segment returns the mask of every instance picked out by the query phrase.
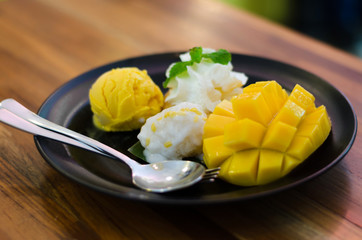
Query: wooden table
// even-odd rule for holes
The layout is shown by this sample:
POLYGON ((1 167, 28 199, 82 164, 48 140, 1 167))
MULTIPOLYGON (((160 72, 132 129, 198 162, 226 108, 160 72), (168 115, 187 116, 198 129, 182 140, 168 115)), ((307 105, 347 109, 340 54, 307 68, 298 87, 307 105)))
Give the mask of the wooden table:
MULTIPOLYGON (((112 1, 86 0, 81 1, 65 0, 9 0, 0 2, 0 99, 14 98, 36 112, 45 99, 60 86, 74 77, 90 69, 113 61, 136 56, 173 51, 184 51, 195 46, 204 46, 217 49, 224 48, 232 52, 255 55, 289 63, 316 74, 326 80, 344 93, 354 106, 359 122, 362 116, 362 60, 292 31, 216 1, 200 0, 171 1, 159 0, 112 1)), ((36 149, 32 136, 2 124, 0 124, 0 239, 189 239, 362 239, 362 137, 359 129, 354 145, 346 157, 326 174, 290 190, 255 200, 223 205, 187 206, 151 205, 117 198, 99 193, 79 185, 60 174, 46 163, 36 149)))

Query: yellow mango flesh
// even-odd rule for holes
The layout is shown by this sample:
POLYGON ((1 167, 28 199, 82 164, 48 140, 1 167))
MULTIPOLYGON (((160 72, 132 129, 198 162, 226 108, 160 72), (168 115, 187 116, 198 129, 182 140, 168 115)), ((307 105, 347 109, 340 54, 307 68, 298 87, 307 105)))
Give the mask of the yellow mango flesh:
POLYGON ((206 138, 216 136, 223 134, 225 126, 227 124, 235 121, 235 118, 214 114, 210 114, 207 121, 204 126, 204 136, 202 137, 206 138))
POLYGON ((234 121, 226 125, 225 126, 223 134, 224 134, 224 145, 230 148, 234 149, 238 151, 253 148, 260 146, 260 144, 266 130, 266 128, 261 124, 257 122, 251 120, 247 118, 242 119, 234 121))
POLYGON ((238 185, 245 186, 256 185, 257 170, 258 172, 259 151, 254 149, 250 150, 240 151, 233 154, 222 163, 220 173, 220 177, 225 180, 229 182, 238 185))
POLYGON ((243 93, 257 92, 261 92, 265 99, 269 99, 267 100, 270 101, 268 105, 270 109, 272 115, 274 115, 278 111, 285 101, 287 97, 287 94, 282 88, 276 81, 265 81, 261 82, 258 82, 249 86, 248 88, 244 88, 243 93))
POLYGON ((232 108, 232 104, 231 102, 227 100, 224 100, 218 104, 215 108, 213 112, 213 114, 218 115, 230 117, 235 118, 235 115, 232 108))
POLYGON ((266 126, 272 118, 272 114, 269 108, 269 105, 262 94, 262 92, 252 92, 248 93, 244 93, 237 96, 232 99, 232 103, 234 112, 237 119, 242 119, 247 118, 262 124, 262 125, 266 126))
POLYGON ((243 93, 235 97, 230 101, 225 100, 217 106, 206 122, 204 130, 203 144, 205 165, 210 168, 221 167, 219 176, 226 181, 241 186, 249 186, 266 184, 285 176, 306 159, 325 141, 331 130, 331 123, 325 106, 315 107, 315 99, 313 95, 297 84, 289 96, 276 81, 265 81, 252 84, 244 88, 243 93))
POLYGON ((224 136, 222 135, 218 135, 220 136, 210 137, 205 139, 204 141, 203 148, 204 158, 205 164, 211 168, 215 168, 219 166, 223 161, 231 155, 234 151, 233 149, 229 148, 223 144, 224 140, 224 136))
POLYGON ((278 121, 268 127, 268 129, 265 135, 262 143, 261 146, 263 148, 284 152, 289 146, 294 137, 295 134, 297 130, 297 128, 288 124, 278 121))

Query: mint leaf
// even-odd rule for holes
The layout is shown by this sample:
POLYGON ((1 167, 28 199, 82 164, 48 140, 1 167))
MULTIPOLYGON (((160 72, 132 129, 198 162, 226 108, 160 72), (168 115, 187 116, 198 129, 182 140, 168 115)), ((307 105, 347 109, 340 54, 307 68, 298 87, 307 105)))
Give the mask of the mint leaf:
POLYGON ((214 63, 218 63, 224 65, 228 64, 231 60, 231 54, 227 51, 223 49, 219 49, 218 51, 212 53, 206 54, 202 54, 202 57, 211 59, 214 63))
POLYGON ((168 78, 167 78, 165 82, 163 82, 163 87, 166 88, 170 80, 174 77, 182 73, 187 70, 187 66, 192 65, 193 63, 192 61, 189 61, 185 62, 178 62, 174 64, 174 66, 170 69, 170 73, 168 78))
POLYGON ((227 51, 223 49, 219 49, 218 51, 211 53, 202 54, 202 47, 195 47, 189 50, 191 58, 191 60, 190 61, 180 62, 175 63, 170 70, 170 72, 169 76, 163 83, 163 87, 166 88, 171 79, 184 72, 187 71, 187 66, 191 66, 195 63, 200 63, 202 59, 203 58, 207 58, 212 60, 212 62, 217 63, 224 65, 228 64, 231 60, 231 54, 227 51))
POLYGON ((202 48, 200 47, 195 47, 191 49, 190 52, 191 60, 197 63, 200 63, 202 58, 202 48))

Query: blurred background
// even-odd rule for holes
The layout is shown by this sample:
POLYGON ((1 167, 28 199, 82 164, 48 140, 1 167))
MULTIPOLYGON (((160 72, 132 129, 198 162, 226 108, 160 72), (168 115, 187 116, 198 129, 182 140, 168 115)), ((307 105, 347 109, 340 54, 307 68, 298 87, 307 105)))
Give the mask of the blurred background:
POLYGON ((362 58, 362 0, 221 0, 235 7, 244 9, 250 12, 298 31, 317 39, 362 58))

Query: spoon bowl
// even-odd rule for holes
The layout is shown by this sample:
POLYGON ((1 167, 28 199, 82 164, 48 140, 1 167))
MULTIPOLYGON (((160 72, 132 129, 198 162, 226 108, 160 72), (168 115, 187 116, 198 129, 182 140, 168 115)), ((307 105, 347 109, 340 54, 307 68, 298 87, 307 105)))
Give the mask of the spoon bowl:
POLYGON ((196 183, 202 179, 205 172, 205 168, 200 164, 195 162, 189 161, 174 160, 166 161, 143 165, 140 165, 137 170, 132 171, 132 175, 133 183, 139 187, 145 190, 155 192, 165 192, 178 189, 184 188, 192 185, 196 183))
POLYGON ((135 185, 144 190, 158 193, 167 192, 188 187, 200 181, 205 177, 210 178, 216 177, 218 169, 206 170, 204 166, 196 162, 179 160, 171 160, 155 163, 143 165, 139 163, 120 152, 100 142, 49 121, 35 114, 13 99, 5 99, 0 104, 0 121, 11 126, 32 134, 38 135, 52 139, 98 153, 111 158, 121 160, 127 164, 132 169, 132 180, 135 185))

